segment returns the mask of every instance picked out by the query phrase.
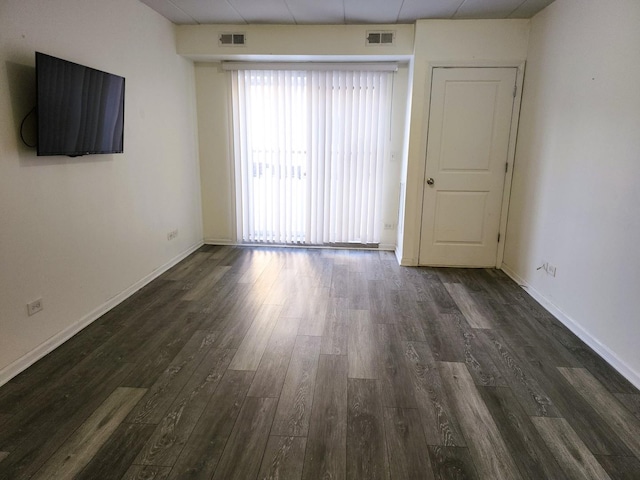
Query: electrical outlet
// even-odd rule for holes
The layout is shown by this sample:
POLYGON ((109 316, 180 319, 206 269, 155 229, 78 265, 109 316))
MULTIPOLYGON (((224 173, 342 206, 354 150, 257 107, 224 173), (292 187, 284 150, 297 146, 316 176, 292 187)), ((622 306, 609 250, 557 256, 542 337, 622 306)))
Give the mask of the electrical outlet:
POLYGON ((43 303, 42 298, 39 298, 27 304, 27 310, 28 316, 31 316, 43 310, 43 303))
POLYGON ((394 223, 385 223, 384 226, 384 230, 394 230, 396 227, 394 223))
POLYGON ((547 272, 550 276, 555 277, 556 275, 556 267, 550 264, 547 264, 547 272))

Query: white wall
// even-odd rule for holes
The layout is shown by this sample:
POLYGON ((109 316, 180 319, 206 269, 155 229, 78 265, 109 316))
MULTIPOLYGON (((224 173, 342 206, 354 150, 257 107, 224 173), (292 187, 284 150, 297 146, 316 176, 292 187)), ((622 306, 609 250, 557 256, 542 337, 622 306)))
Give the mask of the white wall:
POLYGON ((413 25, 401 24, 392 25, 185 25, 177 27, 177 49, 180 54, 197 61, 236 58, 261 60, 286 56, 290 60, 310 61, 319 57, 333 57, 337 60, 348 58, 404 56, 408 58, 412 54, 414 30, 413 25), (366 44, 367 31, 395 31, 394 45, 372 46, 366 44), (228 32, 245 33, 246 46, 219 46, 219 34, 228 32))
POLYGON ((406 195, 401 204, 401 229, 398 233, 398 245, 396 254, 403 265, 417 265, 418 260, 422 205, 423 184, 428 126, 429 96, 431 85, 429 66, 445 64, 451 66, 518 66, 526 60, 529 26, 529 20, 419 20, 416 24, 411 100, 411 111, 407 161, 404 171, 402 188, 406 195))
POLYGON ((510 213, 506 239, 505 270, 529 286, 529 290, 620 371, 640 387, 640 316, 640 107, 640 3, 636 0, 557 0, 533 19, 517 148, 510 213), (558 268, 555 279, 536 269, 544 260, 558 268))
POLYGON ((175 34, 173 25, 140 2, 127 0, 56 0, 3 0, 0 9, 0 384, 119 300, 165 265, 202 242, 195 118, 194 66, 175 52, 175 34), (17 131, 22 118, 35 104, 34 54, 37 50, 126 77, 124 154, 78 157, 36 157, 35 151, 22 145, 17 131), (28 318, 26 303, 42 296, 45 311, 28 318), (168 243, 167 232, 179 228, 179 237, 168 243))
POLYGON ((236 240, 235 219, 235 197, 230 127, 231 123, 229 73, 222 70, 219 63, 196 63, 196 81, 200 159, 202 206, 204 238, 205 242, 213 244, 234 244, 236 240))
MULTIPOLYGON (((207 243, 236 243, 232 150, 230 146, 231 136, 228 126, 232 119, 229 111, 230 87, 230 74, 221 70, 220 59, 285 60, 309 61, 313 60, 352 61, 395 59, 408 60, 413 51, 413 25, 373 26, 301 26, 243 25, 239 26, 217 25, 178 27, 178 52, 196 61, 196 81, 201 174, 204 238, 207 243), (395 46, 371 47, 365 45, 366 31, 376 29, 393 30, 397 32, 395 46), (218 45, 218 35, 223 32, 246 32, 248 42, 246 47, 223 47, 218 45)), ((392 248, 396 245, 400 180, 400 173, 403 162, 403 145, 406 135, 407 88, 409 71, 407 63, 401 65, 394 78, 391 148, 391 155, 384 163, 383 206, 382 223, 394 226, 382 231, 381 247, 392 248)))

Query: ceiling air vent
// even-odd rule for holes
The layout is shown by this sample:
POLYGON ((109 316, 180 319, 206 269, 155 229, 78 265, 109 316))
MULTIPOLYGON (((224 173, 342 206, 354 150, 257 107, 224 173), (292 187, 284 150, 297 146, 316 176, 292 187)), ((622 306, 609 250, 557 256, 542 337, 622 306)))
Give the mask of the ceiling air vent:
POLYGON ((246 37, 244 33, 222 33, 219 37, 219 46, 244 46, 246 41, 246 37))
POLYGON ((394 44, 395 38, 395 31, 371 31, 367 33, 366 41, 367 45, 390 45, 394 44))

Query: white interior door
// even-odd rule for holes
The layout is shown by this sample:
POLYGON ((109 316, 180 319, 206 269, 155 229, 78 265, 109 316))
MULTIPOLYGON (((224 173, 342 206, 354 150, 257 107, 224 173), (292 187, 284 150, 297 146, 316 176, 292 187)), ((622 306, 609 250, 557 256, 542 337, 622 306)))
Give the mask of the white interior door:
POLYGON ((424 190, 419 263, 423 265, 486 267, 496 266, 501 208, 508 157, 510 131, 517 72, 517 68, 433 68, 424 190))

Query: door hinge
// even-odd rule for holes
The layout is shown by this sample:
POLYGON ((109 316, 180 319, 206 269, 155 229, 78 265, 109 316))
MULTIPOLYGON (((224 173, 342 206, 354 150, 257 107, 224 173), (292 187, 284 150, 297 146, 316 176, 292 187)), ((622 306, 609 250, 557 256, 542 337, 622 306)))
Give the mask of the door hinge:
POLYGON ((517 85, 514 85, 513 92, 513 96, 515 99, 517 92, 517 85))
POLYGON ((501 236, 501 235, 499 232, 498 235, 497 240, 499 244, 501 236))
POLYGON ((508 161, 505 165, 505 173, 509 172, 508 171, 508 165, 509 167, 508 161))

